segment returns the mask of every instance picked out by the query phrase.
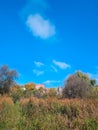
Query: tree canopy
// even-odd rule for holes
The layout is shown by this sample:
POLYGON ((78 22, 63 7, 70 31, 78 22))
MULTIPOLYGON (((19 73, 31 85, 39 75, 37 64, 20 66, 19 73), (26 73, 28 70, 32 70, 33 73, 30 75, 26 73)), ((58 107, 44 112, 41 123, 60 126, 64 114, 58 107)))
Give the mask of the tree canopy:
POLYGON ((70 98, 84 98, 90 96, 90 95, 92 91, 92 87, 95 86, 96 82, 96 80, 92 79, 90 79, 88 75, 83 73, 79 71, 74 74, 69 76, 70 77, 66 80, 65 85, 63 91, 63 97, 70 98))
POLYGON ((3 94, 11 92, 10 91, 10 87, 14 84, 15 84, 15 80, 18 76, 18 73, 14 70, 10 70, 8 66, 7 65, 3 65, 0 69, 0 93, 3 94))

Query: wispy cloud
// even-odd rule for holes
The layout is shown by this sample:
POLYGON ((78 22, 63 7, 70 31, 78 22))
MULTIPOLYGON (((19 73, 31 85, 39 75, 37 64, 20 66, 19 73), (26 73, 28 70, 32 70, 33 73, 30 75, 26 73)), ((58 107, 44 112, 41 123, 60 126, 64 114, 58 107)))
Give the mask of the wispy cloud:
POLYGON ((70 65, 64 62, 60 62, 60 61, 53 60, 53 64, 57 66, 61 69, 66 69, 72 67, 70 65))
POLYGON ((59 80, 45 80, 47 81, 43 82, 44 84, 48 85, 56 83, 61 83, 61 81, 59 80))
POLYGON ((51 64, 51 68, 56 72, 58 72, 57 68, 52 65, 51 64))
POLYGON ((44 66, 44 63, 40 62, 34 61, 34 64, 38 67, 44 66))
POLYGON ((36 70, 38 69, 33 69, 33 73, 37 76, 43 75, 44 73, 44 71, 36 70))
POLYGON ((29 28, 32 33, 35 37, 39 37, 43 39, 46 39, 51 37, 55 35, 56 34, 55 27, 55 26, 51 24, 49 20, 45 19, 39 14, 34 14, 36 15, 30 15, 27 20, 26 23, 26 24, 29 28))

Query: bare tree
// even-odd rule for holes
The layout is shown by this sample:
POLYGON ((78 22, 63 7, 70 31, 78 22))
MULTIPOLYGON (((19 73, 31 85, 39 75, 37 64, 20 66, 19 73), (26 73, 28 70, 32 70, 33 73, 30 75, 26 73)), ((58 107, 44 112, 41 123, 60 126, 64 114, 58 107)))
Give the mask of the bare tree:
POLYGON ((18 76, 18 73, 14 70, 9 70, 8 66, 6 65, 5 65, 1 67, 0 70, 0 93, 3 94, 11 92, 10 91, 10 87, 14 84, 15 84, 15 80, 18 76))

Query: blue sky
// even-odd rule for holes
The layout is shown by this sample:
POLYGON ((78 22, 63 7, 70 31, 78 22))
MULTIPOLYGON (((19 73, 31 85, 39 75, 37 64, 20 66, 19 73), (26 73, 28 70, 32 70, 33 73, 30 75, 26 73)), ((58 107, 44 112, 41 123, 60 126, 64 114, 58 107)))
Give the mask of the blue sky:
POLYGON ((0 65, 8 64, 10 68, 15 69, 19 72, 19 76, 18 83, 23 84, 28 82, 43 83, 48 87, 59 86, 57 85, 62 85, 67 76, 71 74, 77 70, 81 70, 89 74, 91 78, 98 79, 98 62, 97 58, 98 48, 98 4, 97 0, 53 0, 11 0, 4 0, 0 2, 0 65))

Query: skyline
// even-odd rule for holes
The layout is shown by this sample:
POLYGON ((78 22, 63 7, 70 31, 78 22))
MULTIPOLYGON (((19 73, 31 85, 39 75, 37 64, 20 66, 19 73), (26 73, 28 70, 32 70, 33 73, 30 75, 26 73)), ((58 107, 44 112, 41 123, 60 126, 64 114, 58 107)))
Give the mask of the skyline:
POLYGON ((4 0, 0 2, 0 49, 0 65, 8 64, 10 68, 15 69, 19 72, 19 76, 18 83, 23 84, 29 82, 34 82, 38 84, 44 84, 48 87, 63 85, 64 81, 70 74, 75 73, 78 69, 88 74, 92 78, 96 79, 98 82, 98 63, 97 59, 98 43, 98 2, 95 0, 84 0, 80 1, 76 0, 74 1, 70 0, 70 1, 63 0, 59 1, 45 0, 12 0, 6 1, 8 0, 4 0))

